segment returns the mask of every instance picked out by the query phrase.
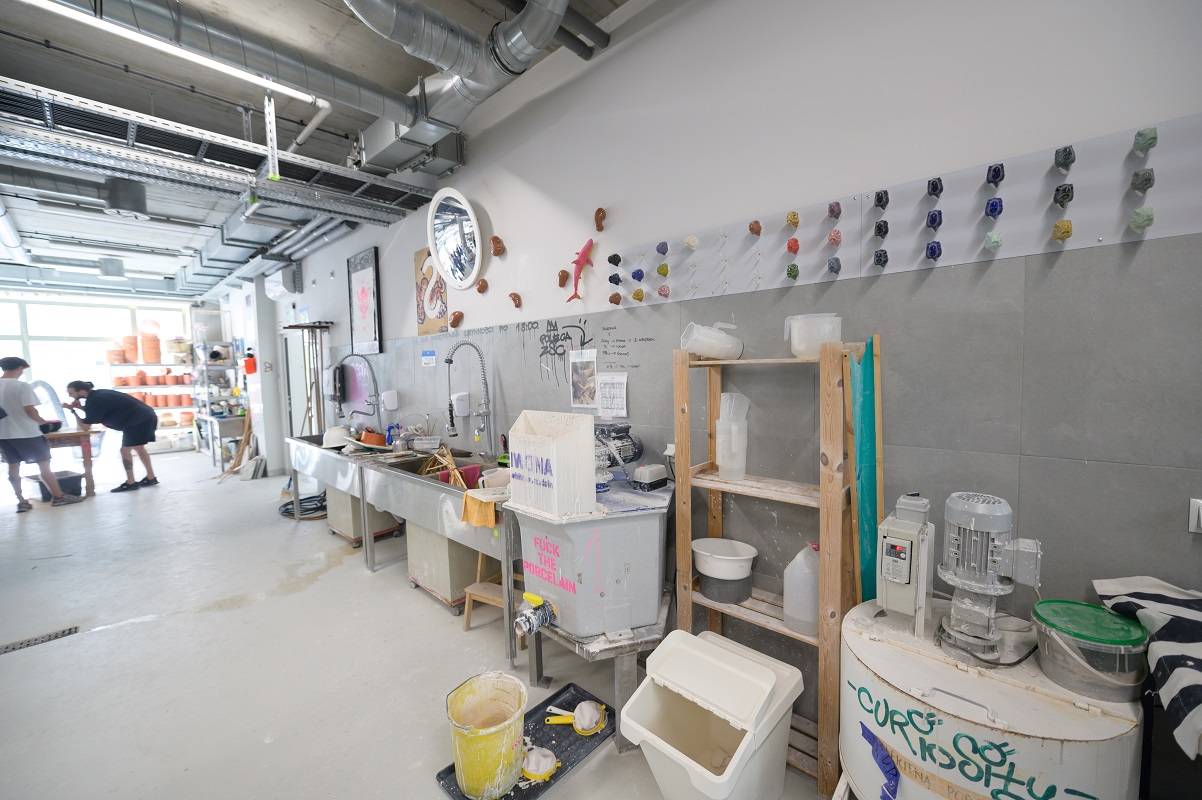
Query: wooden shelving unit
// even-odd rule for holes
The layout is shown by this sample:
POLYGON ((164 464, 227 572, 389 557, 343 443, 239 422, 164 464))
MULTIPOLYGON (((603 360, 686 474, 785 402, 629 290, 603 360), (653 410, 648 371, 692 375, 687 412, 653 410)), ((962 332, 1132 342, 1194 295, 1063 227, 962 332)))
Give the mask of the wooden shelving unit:
MULTIPOLYGON (((818 723, 793 715, 787 763, 817 777, 819 794, 830 798, 838 781, 840 630, 844 614, 857 603, 858 536, 853 535, 852 477, 847 452, 854 452, 850 420, 851 392, 845 390, 846 359, 864 353, 864 343, 824 343, 819 359, 754 359, 730 361, 695 358, 683 349, 674 352, 674 386, 677 475, 676 501, 678 629, 692 631, 693 605, 708 608, 708 628, 720 634, 723 614, 819 648, 818 723), (694 582, 692 558, 692 488, 707 489, 707 535, 714 538, 723 536, 723 494, 737 494, 817 509, 819 516, 820 554, 820 621, 818 637, 801 635, 783 625, 783 597, 756 589, 748 601, 738 604, 719 603, 700 594, 694 582), (721 480, 716 471, 716 424, 724 367, 803 369, 817 362, 820 382, 820 484, 814 485, 749 475, 740 481, 721 480), (691 455, 691 419, 688 372, 693 369, 707 370, 707 460, 694 466, 691 455)), ((876 436, 880 442, 880 337, 873 338, 877 369, 876 394, 876 436)), ((882 491, 881 464, 878 445, 878 493, 882 491)))

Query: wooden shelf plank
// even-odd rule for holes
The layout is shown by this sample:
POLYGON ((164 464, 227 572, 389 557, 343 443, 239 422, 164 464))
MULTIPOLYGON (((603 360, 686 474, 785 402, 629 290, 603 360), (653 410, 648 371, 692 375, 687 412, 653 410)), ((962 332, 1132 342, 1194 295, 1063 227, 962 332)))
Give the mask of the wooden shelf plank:
POLYGON ((696 590, 692 590, 692 598, 694 603, 777 633, 814 646, 818 644, 817 638, 799 633, 786 627, 783 622, 783 611, 764 601, 756 601, 754 597, 749 603, 755 602, 757 607, 750 607, 744 604, 737 605, 717 602, 706 597, 696 590), (779 615, 764 612, 769 608, 776 609, 779 615))
POLYGON ((796 714, 791 714, 791 726, 793 730, 799 731, 811 738, 816 739, 818 735, 818 727, 817 723, 813 721, 796 714))
POLYGON ((689 368, 700 368, 716 366, 760 365, 809 364, 818 363, 818 357, 806 358, 789 357, 791 358, 761 359, 715 360, 705 359, 690 359, 689 368))
POLYGON ((787 764, 803 772, 812 776, 817 777, 817 760, 813 757, 791 747, 788 749, 787 764))
POLYGON ((814 508, 819 508, 820 504, 819 486, 750 475, 739 481, 725 480, 719 477, 716 470, 706 469, 692 476, 691 483, 692 487, 702 488, 755 497, 814 508))

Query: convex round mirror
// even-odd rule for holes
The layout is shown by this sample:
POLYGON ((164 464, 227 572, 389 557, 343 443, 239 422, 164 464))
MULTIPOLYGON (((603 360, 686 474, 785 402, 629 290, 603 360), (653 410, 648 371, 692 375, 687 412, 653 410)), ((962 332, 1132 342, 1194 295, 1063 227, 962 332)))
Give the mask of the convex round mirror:
POLYGON ((434 264, 449 285, 457 289, 465 289, 474 285, 481 267, 482 260, 478 222, 473 209, 464 196, 455 189, 445 188, 438 191, 431 201, 428 219, 428 242, 434 264))

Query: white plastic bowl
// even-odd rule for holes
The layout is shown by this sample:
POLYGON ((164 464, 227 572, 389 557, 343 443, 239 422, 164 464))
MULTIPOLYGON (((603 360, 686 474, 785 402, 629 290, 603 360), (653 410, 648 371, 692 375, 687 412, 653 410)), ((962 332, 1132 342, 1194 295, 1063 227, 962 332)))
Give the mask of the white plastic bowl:
POLYGON ((703 538, 693 540, 692 545, 695 565, 699 572, 709 577, 724 580, 740 580, 750 575, 753 560, 758 554, 757 549, 748 544, 729 539, 719 538, 703 538))

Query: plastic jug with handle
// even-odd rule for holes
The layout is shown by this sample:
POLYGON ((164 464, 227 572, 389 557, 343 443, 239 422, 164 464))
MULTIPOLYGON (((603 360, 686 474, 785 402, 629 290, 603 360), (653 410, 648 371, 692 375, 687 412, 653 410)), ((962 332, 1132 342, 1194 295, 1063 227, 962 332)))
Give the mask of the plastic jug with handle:
POLYGON ((789 628, 804 635, 816 636, 818 632, 819 598, 819 563, 818 544, 810 542, 785 569, 783 595, 783 623, 789 628))
POLYGON ((821 343, 841 341, 841 318, 834 313, 818 313, 789 316, 785 318, 784 340, 790 344, 790 348, 795 357, 818 359, 821 349, 821 343))
POLYGON ((725 323, 717 323, 711 328, 691 321, 686 327, 681 337, 681 348, 700 356, 717 359, 732 360, 740 358, 744 349, 744 343, 735 336, 725 333, 722 329, 735 329, 736 325, 725 323))

